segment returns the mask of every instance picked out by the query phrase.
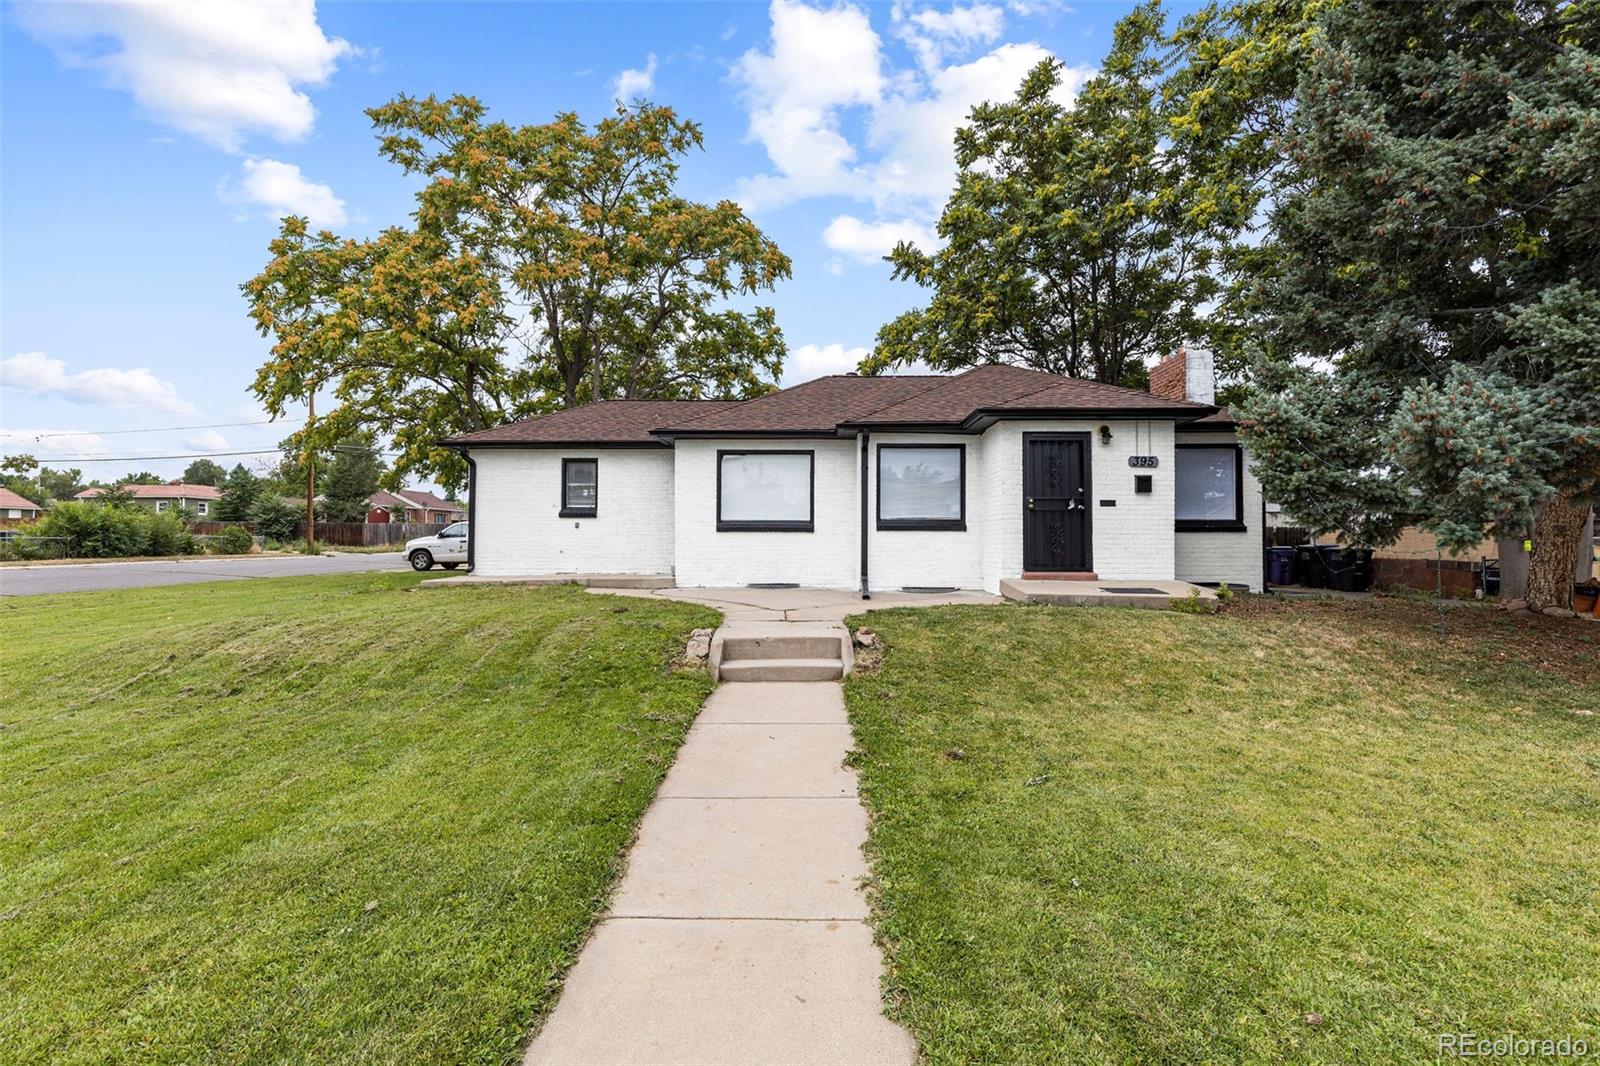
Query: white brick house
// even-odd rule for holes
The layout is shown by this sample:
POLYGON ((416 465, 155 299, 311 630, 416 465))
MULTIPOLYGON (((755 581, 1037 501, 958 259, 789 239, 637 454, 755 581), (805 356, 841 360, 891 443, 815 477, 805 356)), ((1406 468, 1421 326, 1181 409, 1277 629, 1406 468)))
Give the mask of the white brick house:
POLYGON ((1212 404, 1209 357, 1178 354, 1152 372, 1152 392, 1140 392, 1008 366, 984 366, 953 376, 826 377, 750 401, 605 401, 453 439, 472 467, 470 565, 482 577, 575 573, 670 575, 683 588, 783 584, 873 591, 924 588, 999 590, 1001 580, 1029 576, 1145 581, 1174 580, 1260 589, 1264 581, 1262 493, 1227 415, 1212 404))

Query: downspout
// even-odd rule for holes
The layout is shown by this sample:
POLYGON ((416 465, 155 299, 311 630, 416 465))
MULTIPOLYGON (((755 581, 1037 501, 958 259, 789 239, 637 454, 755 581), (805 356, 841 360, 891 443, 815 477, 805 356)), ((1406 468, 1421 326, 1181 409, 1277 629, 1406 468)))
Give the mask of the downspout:
POLYGON ((472 573, 474 569, 474 549, 476 534, 475 510, 476 506, 476 462, 467 448, 462 448, 462 454, 469 467, 468 490, 468 521, 469 525, 467 543, 467 573, 472 573))
POLYGON ((1261 584, 1263 595, 1271 591, 1268 581, 1270 570, 1268 561, 1270 549, 1269 531, 1267 527, 1267 514, 1265 504, 1265 490, 1262 486, 1260 513, 1261 531, 1261 547, 1260 554, 1261 576, 1261 584))
POLYGON ((861 443, 860 492, 860 587, 861 600, 870 600, 868 561, 869 557, 868 538, 869 516, 869 489, 868 484, 869 474, 870 430, 862 429, 860 436, 861 443))

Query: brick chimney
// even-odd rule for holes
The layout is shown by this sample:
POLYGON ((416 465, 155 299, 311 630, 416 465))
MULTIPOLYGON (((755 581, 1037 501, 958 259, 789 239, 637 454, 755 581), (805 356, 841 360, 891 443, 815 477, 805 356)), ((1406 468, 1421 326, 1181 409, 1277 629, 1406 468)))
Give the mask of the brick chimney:
POLYGON ((1166 358, 1150 371, 1150 393, 1170 399, 1191 401, 1210 405, 1215 403, 1215 377, 1213 357, 1209 350, 1181 348, 1166 358))

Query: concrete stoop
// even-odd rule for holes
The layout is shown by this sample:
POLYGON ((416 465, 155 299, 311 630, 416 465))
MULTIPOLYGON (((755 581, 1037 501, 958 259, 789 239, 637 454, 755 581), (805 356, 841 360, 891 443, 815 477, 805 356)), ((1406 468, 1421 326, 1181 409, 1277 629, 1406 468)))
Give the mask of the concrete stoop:
POLYGON ((1214 601, 1218 598, 1214 590, 1180 581, 1155 580, 1145 581, 1115 580, 1039 580, 1023 578, 1001 580, 1000 586, 1001 595, 1007 599, 1020 602, 1064 606, 1116 606, 1166 610, 1175 602, 1193 597, 1203 601, 1214 601))
POLYGON ((793 623, 779 623, 765 626, 754 624, 720 627, 712 637, 709 662, 714 678, 720 682, 782 682, 839 680, 848 672, 853 660, 850 634, 842 625, 809 625, 793 623))

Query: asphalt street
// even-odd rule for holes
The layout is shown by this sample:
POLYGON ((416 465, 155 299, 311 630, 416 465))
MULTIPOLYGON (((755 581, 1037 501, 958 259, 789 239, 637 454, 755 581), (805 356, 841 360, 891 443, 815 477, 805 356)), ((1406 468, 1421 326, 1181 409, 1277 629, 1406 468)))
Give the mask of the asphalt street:
POLYGON ((401 552, 373 554, 342 554, 302 557, 199 557, 189 560, 0 567, 0 596, 19 596, 243 580, 261 577, 279 577, 405 569, 407 565, 401 552))

